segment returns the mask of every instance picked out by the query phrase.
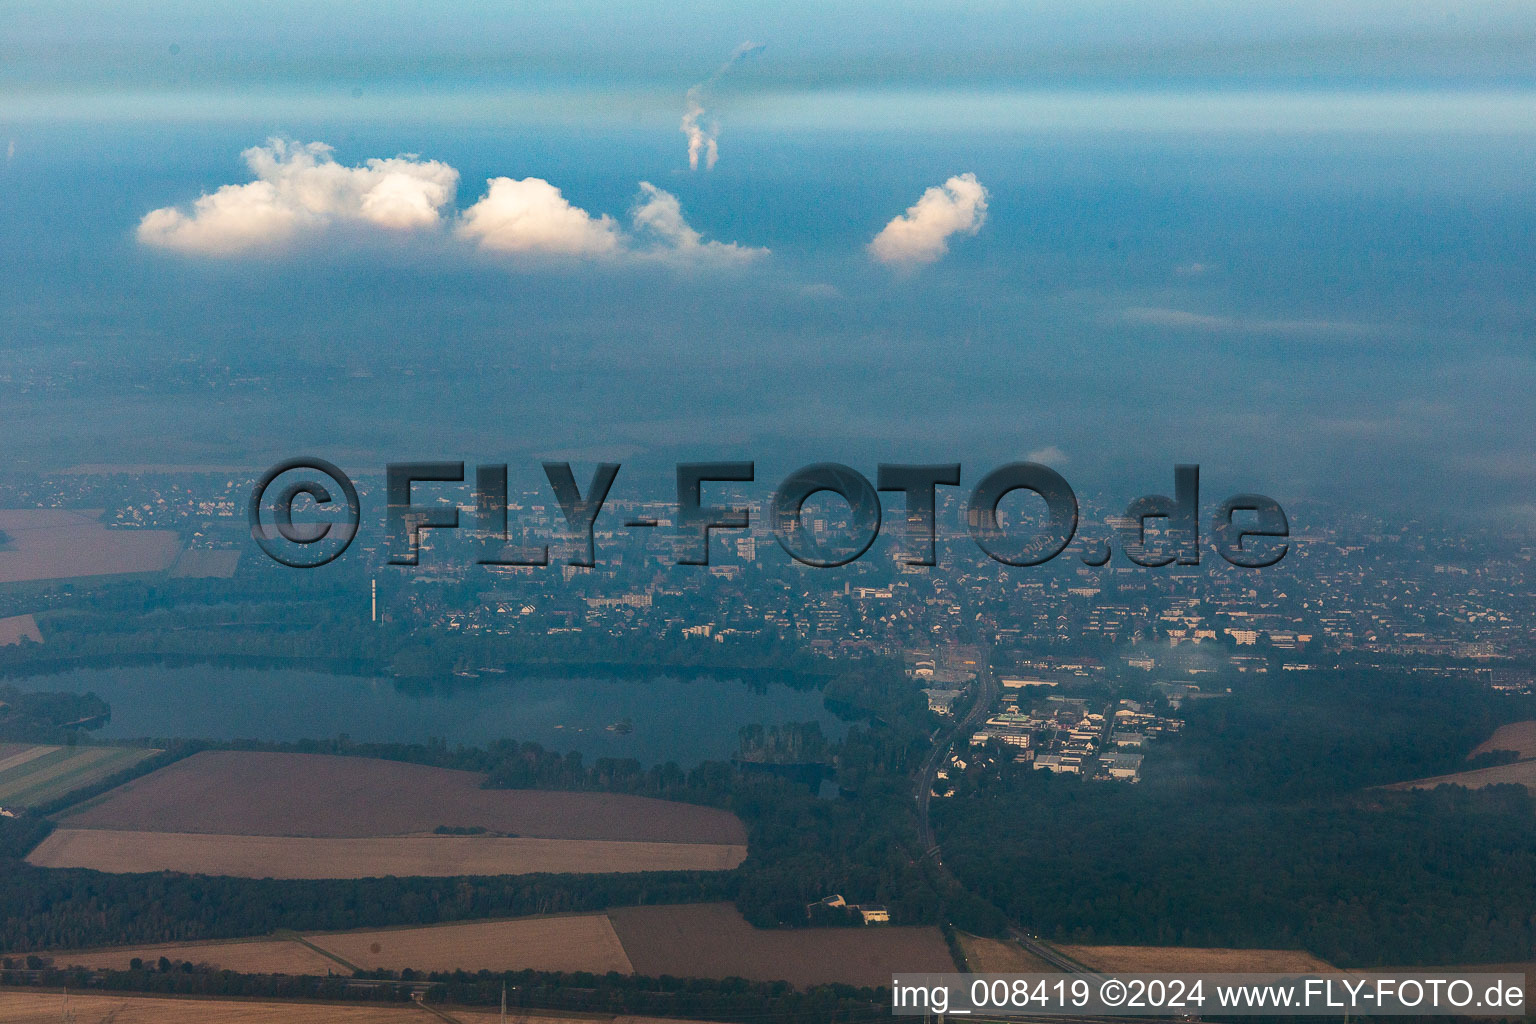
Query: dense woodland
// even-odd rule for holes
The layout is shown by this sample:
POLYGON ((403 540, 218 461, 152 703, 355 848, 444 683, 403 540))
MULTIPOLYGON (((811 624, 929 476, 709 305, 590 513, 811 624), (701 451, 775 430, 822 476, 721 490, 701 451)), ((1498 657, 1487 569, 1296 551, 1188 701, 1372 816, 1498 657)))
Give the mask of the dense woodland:
POLYGON ((109 704, 92 694, 26 692, 15 686, 0 685, 0 742, 9 741, 62 744, 77 741, 80 730, 101 726, 110 710, 109 704))
POLYGON ((1536 716, 1529 704, 1465 684, 1382 676, 1294 673, 1252 684, 1247 691, 1186 707, 1186 733, 1151 748, 1142 785, 1106 784, 1012 766, 1001 774, 967 777, 959 794, 934 809, 948 864, 966 884, 1045 936, 1074 942, 1304 948, 1343 966, 1445 964, 1531 959, 1536 953, 1536 812, 1530 792, 1518 786, 1409 792, 1367 788, 1466 768, 1466 753, 1503 721, 1536 716))

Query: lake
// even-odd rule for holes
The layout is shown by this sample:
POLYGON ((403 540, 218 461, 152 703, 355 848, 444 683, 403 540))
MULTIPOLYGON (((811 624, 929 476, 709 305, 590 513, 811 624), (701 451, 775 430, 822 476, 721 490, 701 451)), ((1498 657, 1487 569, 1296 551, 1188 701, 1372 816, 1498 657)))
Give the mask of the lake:
POLYGON ((401 688, 390 678, 348 676, 285 668, 263 669, 206 664, 89 668, 5 680, 27 690, 94 692, 112 705, 112 721, 91 735, 105 739, 160 737, 286 741, 333 738, 344 733, 357 742, 424 742, 437 736, 449 744, 484 745, 499 738, 530 740, 557 751, 579 750, 586 757, 633 757, 647 765, 671 760, 685 766, 734 755, 743 724, 817 721, 829 737, 842 737, 847 727, 824 708, 820 690, 705 676, 683 678, 666 674, 604 677, 508 674, 440 685, 426 692, 401 688), (606 727, 626 720, 632 729, 626 733, 606 727))

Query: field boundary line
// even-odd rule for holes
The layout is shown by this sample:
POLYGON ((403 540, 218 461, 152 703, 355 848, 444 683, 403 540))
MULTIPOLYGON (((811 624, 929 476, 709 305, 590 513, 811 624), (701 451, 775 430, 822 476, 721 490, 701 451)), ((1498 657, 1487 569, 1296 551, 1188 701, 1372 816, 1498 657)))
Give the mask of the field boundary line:
POLYGON ((427 1012, 436 1016, 450 1024, 463 1024, 460 1020, 437 1008, 427 1005, 419 995, 417 999, 413 1000, 414 1004, 427 1012))
POLYGON ((0 775, 60 748, 56 745, 38 744, 29 746, 25 749, 0 760, 0 775))
POLYGON ((333 961, 346 968, 355 974, 360 973, 361 969, 338 955, 317 945, 302 935, 293 932, 293 934, 280 937, 287 937, 333 961))

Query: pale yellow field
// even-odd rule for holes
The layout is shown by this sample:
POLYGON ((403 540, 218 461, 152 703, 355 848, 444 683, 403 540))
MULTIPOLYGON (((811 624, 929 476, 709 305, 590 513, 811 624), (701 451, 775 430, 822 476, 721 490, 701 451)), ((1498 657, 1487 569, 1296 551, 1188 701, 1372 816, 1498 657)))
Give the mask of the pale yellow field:
POLYGON ((57 966, 77 966, 101 969, 127 970, 132 959, 137 958, 152 966, 163 956, 177 964, 184 961, 239 973, 304 975, 351 974, 340 964, 296 940, 262 939, 125 947, 79 952, 56 952, 48 954, 57 966))
POLYGON ((1486 768, 1394 784, 1384 788, 1397 790, 1410 789, 1432 789, 1441 785, 1454 785, 1472 789, 1499 784, 1520 784, 1536 792, 1536 760, 1528 760, 1486 768))
MULTIPOLYGON (((68 995, 68 1006, 77 1024, 410 1024, 439 1022, 443 1019, 420 1007, 383 1004, 377 1006, 237 1001, 130 996, 68 995)), ((9 1024, 59 1024, 66 1002, 60 992, 0 991, 0 1019, 9 1024)), ((473 1018, 459 1018, 466 1024, 494 1018, 477 1016, 473 1018)))
POLYGON ((1301 972, 1335 972, 1337 968, 1303 950, 1281 950, 1175 947, 1058 945, 1059 949, 1068 956, 1094 969, 1135 973, 1167 973, 1190 972, 1222 973, 1237 972, 1280 973, 1301 972))
POLYGON ((612 971, 628 974, 634 970, 606 914, 590 914, 444 925, 434 927, 309 935, 307 941, 362 969, 438 971, 521 970, 606 973, 612 971))
POLYGON ((1499 727, 1490 738, 1471 751, 1470 757, 1496 750, 1507 750, 1516 752, 1521 759, 1536 758, 1536 719, 1511 723, 1499 727))
POLYGON ((57 829, 26 858, 39 867, 92 869, 119 874, 170 870, 182 873, 257 878, 301 879, 525 874, 542 872, 581 873, 733 869, 745 859, 746 846, 720 844, 445 836, 366 838, 321 838, 217 835, 75 829, 57 829))
MULTIPOLYGON (((499 1008, 434 1008, 438 1012, 407 1004, 320 1004, 204 999, 185 999, 130 995, 68 995, 67 1002, 62 992, 0 991, 0 1020, 8 1024, 58 1024, 67 1005, 76 1024, 438 1024, 445 1021, 461 1024, 497 1024, 501 1019, 499 1008)), ((681 1024, 670 1019, 624 1016, 551 1015, 538 1011, 509 1008, 507 1020, 519 1024, 566 1024, 601 1021, 605 1024, 681 1024)))
POLYGON ((1059 969, 1031 954, 1016 942, 983 937, 957 931, 959 943, 965 956, 969 970, 974 973, 1059 973, 1059 969))
POLYGON ((101 512, 59 509, 0 510, 0 529, 11 536, 12 542, 0 555, 0 583, 9 583, 93 576, 158 572, 170 567, 181 547, 176 533, 168 530, 110 529, 100 521, 101 512))

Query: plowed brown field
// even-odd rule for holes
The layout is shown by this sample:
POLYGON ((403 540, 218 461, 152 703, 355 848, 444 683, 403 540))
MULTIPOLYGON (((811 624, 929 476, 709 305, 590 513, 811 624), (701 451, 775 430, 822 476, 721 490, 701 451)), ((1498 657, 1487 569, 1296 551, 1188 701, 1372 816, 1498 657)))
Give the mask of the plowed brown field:
POLYGON ((549 791, 482 789, 479 774, 369 758, 258 752, 208 751, 192 756, 117 789, 60 822, 66 828, 258 836, 369 837, 431 833, 436 827, 477 828, 518 837, 744 845, 745 829, 737 817, 721 809, 625 795, 549 791))

